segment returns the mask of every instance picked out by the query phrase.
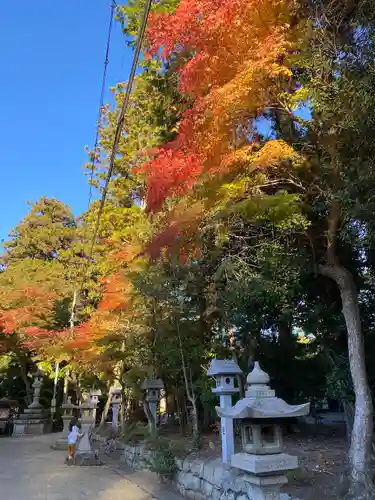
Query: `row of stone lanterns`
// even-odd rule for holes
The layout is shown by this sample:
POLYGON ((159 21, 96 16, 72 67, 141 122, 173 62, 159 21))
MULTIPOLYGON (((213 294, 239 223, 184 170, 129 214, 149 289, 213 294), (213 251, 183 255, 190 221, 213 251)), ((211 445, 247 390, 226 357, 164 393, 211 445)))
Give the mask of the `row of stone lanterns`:
MULTIPOLYGON (((286 472, 295 469, 298 465, 297 457, 283 453, 283 438, 280 423, 282 419, 307 415, 310 410, 310 403, 299 405, 290 405, 275 395, 275 391, 269 387, 270 378, 260 367, 258 362, 254 363, 254 368, 247 378, 247 389, 244 397, 232 407, 232 396, 240 391, 235 382, 242 372, 234 360, 221 360, 213 359, 207 374, 215 378, 217 386, 212 391, 220 397, 220 407, 215 407, 221 420, 222 462, 244 471, 245 479, 248 484, 248 496, 255 500, 271 500, 278 498, 280 487, 287 482, 286 472), (235 453, 235 444, 233 428, 234 419, 240 420, 242 449, 240 453, 235 453)), ((97 406, 101 392, 93 389, 79 406, 73 405, 70 397, 62 407, 64 411, 63 419, 64 429, 57 443, 57 447, 66 447, 70 423, 74 410, 79 410, 81 414, 82 430, 84 434, 78 445, 77 454, 80 463, 97 463, 97 458, 92 451, 89 439, 89 431, 95 422, 97 406)), ((36 373, 33 385, 34 391, 33 402, 15 422, 15 434, 27 432, 43 432, 43 426, 46 419, 39 401, 43 375, 40 371, 36 373)), ((150 424, 153 428, 157 423, 157 410, 161 392, 165 385, 159 378, 154 380, 145 380, 142 387, 146 392, 146 398, 153 420, 150 424)), ((112 431, 117 432, 119 408, 121 404, 121 388, 112 391, 112 431)))

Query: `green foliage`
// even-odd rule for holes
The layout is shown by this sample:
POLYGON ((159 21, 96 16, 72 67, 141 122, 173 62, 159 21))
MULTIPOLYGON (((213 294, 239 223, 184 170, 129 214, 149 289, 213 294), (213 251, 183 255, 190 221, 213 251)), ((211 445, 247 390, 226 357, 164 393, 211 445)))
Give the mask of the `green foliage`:
POLYGON ((147 438, 146 444, 149 451, 150 449, 150 458, 144 458, 144 463, 149 470, 156 473, 161 481, 169 480, 173 479, 175 474, 177 471, 177 467, 173 450, 173 446, 170 441, 156 434, 147 438))
POLYGON ((345 400, 353 403, 354 399, 353 386, 351 378, 348 359, 346 355, 338 355, 334 353, 331 356, 331 369, 327 376, 327 393, 328 397, 341 401, 345 400))
MULTIPOLYGON (((135 40, 139 31, 142 16, 146 2, 145 0, 129 0, 126 4, 117 6, 117 19, 120 21, 124 35, 128 38, 128 44, 133 47, 136 43, 135 40)), ((178 0, 162 0, 157 2, 153 2, 151 12, 153 13, 173 11, 178 4, 178 0)))
POLYGON ((71 213, 69 208, 57 200, 43 197, 32 205, 30 213, 25 217, 23 221, 12 230, 10 234, 10 240, 4 244, 5 252, 0 262, 6 266, 21 260, 28 259, 36 259, 46 261, 50 261, 58 258, 62 252, 70 247, 71 243, 75 236, 76 223, 71 213))
POLYGON ((126 443, 130 443, 134 444, 144 440, 149 437, 149 432, 148 427, 144 424, 140 422, 126 422, 123 429, 121 437, 121 441, 126 443))

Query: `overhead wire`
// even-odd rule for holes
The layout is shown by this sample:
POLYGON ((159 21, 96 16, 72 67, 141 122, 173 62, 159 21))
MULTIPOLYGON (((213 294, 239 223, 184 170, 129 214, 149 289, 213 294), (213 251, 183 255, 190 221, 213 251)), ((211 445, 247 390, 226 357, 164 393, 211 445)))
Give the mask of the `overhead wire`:
MULTIPOLYGON (((111 45, 113 26, 114 15, 117 4, 114 0, 111 1, 110 13, 107 33, 105 54, 99 101, 98 114, 96 124, 95 140, 91 156, 89 184, 89 189, 87 207, 87 212, 89 212, 93 194, 93 183, 96 165, 98 162, 98 154, 101 123, 104 105, 106 88, 107 88, 107 76, 109 61, 109 57, 111 45)), ((73 330, 74 326, 75 312, 79 291, 78 292, 80 278, 82 275, 82 268, 84 271, 86 263, 83 263, 83 266, 79 272, 73 289, 73 297, 70 315, 70 329, 73 330)), ((84 227, 83 232, 85 241, 86 237, 85 234, 88 228, 87 220, 87 216, 84 221, 84 227)), ((82 254, 84 255, 84 241, 83 244, 82 254)))
POLYGON ((109 183, 111 179, 119 143, 121 136, 125 115, 127 110, 132 89, 136 70, 137 69, 140 52, 142 47, 152 0, 147 0, 143 14, 142 21, 138 35, 136 48, 127 85, 126 92, 121 110, 118 118, 114 141, 110 157, 108 171, 99 208, 95 227, 89 254, 89 259, 91 259, 96 240, 98 233, 101 217, 105 203, 108 190, 109 183))
POLYGON ((88 210, 89 210, 92 198, 93 181, 95 170, 95 166, 97 162, 97 154, 99 142, 101 124, 101 120, 103 111, 106 87, 107 85, 107 73, 109 61, 109 55, 111 43, 114 14, 117 3, 113 0, 111 4, 110 20, 109 22, 106 48, 104 64, 104 69, 102 79, 100 98, 99 105, 97 122, 95 139, 94 144, 93 153, 90 172, 89 189, 88 204, 88 210))
MULTIPOLYGON (((84 270, 79 293, 81 293, 83 289, 89 264, 92 260, 94 250, 99 231, 100 223, 107 196, 109 184, 113 173, 118 147, 122 132, 126 113, 129 103, 131 93, 138 64, 140 52, 142 48, 149 15, 152 3, 152 0, 146 0, 141 23, 137 38, 137 41, 127 85, 123 103, 118 117, 115 135, 109 160, 108 170, 103 189, 93 234, 88 255, 85 261, 84 270)), ((114 1, 115 6, 118 5, 114 1)))

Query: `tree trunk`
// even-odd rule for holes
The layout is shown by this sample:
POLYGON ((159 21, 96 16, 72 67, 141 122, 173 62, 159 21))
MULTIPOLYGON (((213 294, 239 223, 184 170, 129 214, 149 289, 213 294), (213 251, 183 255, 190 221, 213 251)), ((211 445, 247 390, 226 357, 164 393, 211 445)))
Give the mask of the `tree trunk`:
POLYGON ((182 368, 183 376, 185 384, 185 388, 187 397, 192 406, 191 419, 193 443, 193 447, 199 447, 200 441, 199 421, 198 417, 197 404, 196 405, 197 399, 192 382, 191 371, 190 373, 190 377, 188 377, 187 369, 187 365, 182 344, 178 319, 176 322, 177 333, 178 337, 182 368))
POLYGON ((361 326, 360 314, 358 302, 358 295, 353 278, 347 270, 339 265, 319 266, 320 274, 329 277, 335 281, 339 289, 342 302, 342 309, 347 329, 349 362, 355 397, 355 405, 354 418, 349 453, 349 478, 350 484, 347 498, 355 500, 373 500, 375 496, 371 467, 371 459, 373 428, 373 409, 372 398, 366 371, 364 341, 361 326))
POLYGON ((106 402, 102 412, 100 425, 105 425, 107 417, 111 402, 112 396, 112 388, 110 388, 108 394, 106 402))
POLYGON ((26 396, 25 399, 26 407, 27 407, 32 403, 33 399, 33 391, 30 380, 29 379, 27 375, 28 375, 28 364, 24 357, 19 350, 15 346, 14 351, 14 352, 17 357, 18 362, 19 362, 21 377, 25 385, 26 396))
POLYGON ((32 389, 30 381, 27 376, 27 370, 24 365, 22 361, 20 361, 20 366, 21 376, 25 385, 26 393, 26 407, 30 405, 32 403, 33 399, 33 389, 32 389))
POLYGON ((66 404, 68 401, 69 383, 69 372, 66 372, 64 377, 63 390, 63 404, 66 404))
POLYGON ((349 401, 343 399, 342 404, 344 412, 344 416, 346 429, 346 432, 348 444, 350 444, 354 419, 354 408, 353 404, 349 401))
POLYGON ((151 432, 152 430, 152 432, 156 430, 156 423, 153 417, 153 415, 150 409, 148 402, 146 398, 144 398, 143 401, 143 405, 144 411, 148 421, 148 425, 151 432))

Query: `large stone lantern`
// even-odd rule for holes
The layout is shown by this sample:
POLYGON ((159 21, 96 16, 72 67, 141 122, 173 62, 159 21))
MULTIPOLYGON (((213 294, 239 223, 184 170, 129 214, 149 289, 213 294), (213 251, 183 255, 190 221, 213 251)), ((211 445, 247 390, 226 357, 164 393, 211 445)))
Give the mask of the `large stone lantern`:
MULTIPOLYGON (((232 407, 232 395, 239 392, 239 388, 235 386, 235 383, 237 376, 242 374, 242 371, 234 360, 223 360, 213 359, 211 362, 207 372, 208 376, 214 377, 216 381, 216 387, 211 390, 220 397, 220 408, 223 409, 232 407)), ((222 462, 229 464, 231 457, 234 453, 234 442, 233 419, 229 417, 221 417, 221 432, 222 454, 222 462)))
POLYGON ((17 436, 25 434, 43 434, 48 428, 48 417, 40 401, 40 395, 43 382, 44 373, 39 369, 34 375, 34 381, 32 386, 34 390, 33 395, 33 400, 29 407, 14 421, 14 430, 13 435, 17 436))
POLYGON ((298 467, 297 457, 283 453, 283 441, 280 423, 281 419, 307 415, 310 410, 310 403, 299 405, 289 405, 283 400, 275 396, 275 391, 269 388, 270 377, 260 367, 257 361, 253 370, 247 377, 248 388, 243 399, 239 400, 235 406, 228 409, 216 408, 220 417, 229 417, 235 419, 239 419, 241 424, 242 452, 231 456, 231 465, 246 472, 245 479, 248 484, 248 496, 255 500, 274 500, 278 497, 281 486, 288 482, 285 473, 298 467))
POLYGON ((157 406, 159 401, 160 395, 161 390, 164 389, 164 382, 160 379, 146 379, 142 385, 142 389, 146 391, 146 400, 149 406, 149 408, 153 418, 153 424, 150 423, 150 426, 154 425, 156 428, 157 422, 157 406))

